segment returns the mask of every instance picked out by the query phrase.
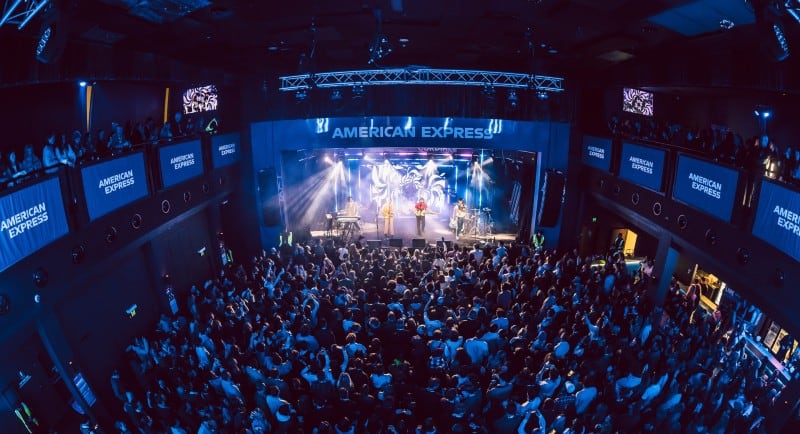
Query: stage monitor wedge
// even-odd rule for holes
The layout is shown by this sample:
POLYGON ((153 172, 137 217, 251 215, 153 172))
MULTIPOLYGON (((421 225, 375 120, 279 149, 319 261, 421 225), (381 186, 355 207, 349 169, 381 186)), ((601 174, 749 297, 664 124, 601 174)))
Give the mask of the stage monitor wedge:
POLYGON ((403 246, 403 240, 399 238, 391 238, 389 241, 389 247, 396 248, 402 248, 403 246))
POLYGON ((425 239, 421 238, 415 238, 413 239, 412 240, 412 248, 417 249, 424 249, 427 245, 427 243, 425 239))

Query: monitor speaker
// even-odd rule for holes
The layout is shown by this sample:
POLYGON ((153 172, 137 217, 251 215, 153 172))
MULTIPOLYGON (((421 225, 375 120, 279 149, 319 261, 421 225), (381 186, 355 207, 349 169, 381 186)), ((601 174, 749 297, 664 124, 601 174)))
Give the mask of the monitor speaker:
POLYGON ((369 240, 368 239, 367 244, 370 249, 379 249, 381 246, 381 241, 379 240, 369 240))
POLYGON ((389 241, 389 246, 393 248, 402 248, 403 246, 403 240, 399 238, 391 238, 389 241))
POLYGON ((426 241, 425 239, 415 238, 416 239, 412 239, 412 247, 415 249, 424 249, 426 246, 426 241))

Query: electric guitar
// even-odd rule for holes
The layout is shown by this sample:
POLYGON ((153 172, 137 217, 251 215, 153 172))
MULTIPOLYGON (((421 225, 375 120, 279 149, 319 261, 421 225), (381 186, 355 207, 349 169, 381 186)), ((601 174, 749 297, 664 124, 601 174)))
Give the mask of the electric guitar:
POLYGON ((421 210, 416 208, 415 207, 414 212, 416 216, 424 216, 429 214, 432 215, 439 215, 439 213, 428 209, 421 210))

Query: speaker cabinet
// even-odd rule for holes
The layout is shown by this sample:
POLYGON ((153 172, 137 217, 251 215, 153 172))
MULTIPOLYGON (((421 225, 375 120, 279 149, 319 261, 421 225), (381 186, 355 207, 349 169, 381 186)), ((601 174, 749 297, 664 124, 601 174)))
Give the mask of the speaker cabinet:
POLYGON ((538 225, 544 227, 553 227, 557 225, 560 217, 560 213, 564 197, 565 184, 566 180, 564 175, 560 172, 548 170, 545 175, 542 196, 542 201, 539 214, 539 221, 538 225))
POLYGON ((391 238, 389 241, 389 246, 393 248, 402 248, 403 246, 403 240, 398 238, 391 238))

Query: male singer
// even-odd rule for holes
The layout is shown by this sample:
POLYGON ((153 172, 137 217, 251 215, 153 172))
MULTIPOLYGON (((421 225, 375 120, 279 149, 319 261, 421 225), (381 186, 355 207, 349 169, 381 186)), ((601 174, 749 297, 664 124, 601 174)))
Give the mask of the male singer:
POLYGON ((456 241, 462 233, 463 228, 464 224, 464 220, 467 214, 467 209, 466 205, 463 200, 463 198, 459 198, 454 208, 454 212, 457 223, 456 226, 456 241))
POLYGON ((420 197, 418 201, 415 206, 415 211, 417 227, 417 235, 421 237, 424 233, 425 227, 425 216, 427 208, 427 205, 424 198, 420 197))
POLYGON ((394 212, 393 203, 390 197, 380 210, 384 220, 384 238, 394 237, 394 212))

